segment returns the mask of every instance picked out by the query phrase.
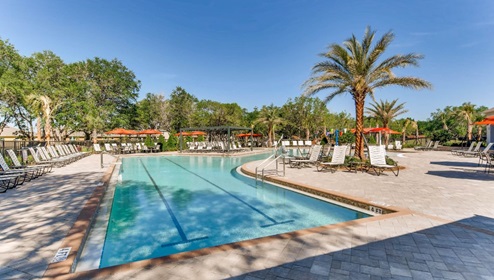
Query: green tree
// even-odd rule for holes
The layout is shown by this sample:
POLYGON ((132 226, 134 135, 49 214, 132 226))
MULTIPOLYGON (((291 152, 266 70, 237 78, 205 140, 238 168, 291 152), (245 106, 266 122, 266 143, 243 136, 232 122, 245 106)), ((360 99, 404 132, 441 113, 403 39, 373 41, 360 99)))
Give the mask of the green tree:
POLYGON ((167 130, 170 129, 170 123, 168 118, 168 114, 167 110, 168 106, 168 102, 163 95, 157 94, 148 93, 145 98, 136 103, 137 115, 137 120, 138 126, 142 129, 147 129, 149 128, 158 129, 162 128, 167 130))
POLYGON ((114 59, 110 61, 96 57, 76 64, 76 73, 73 77, 79 84, 80 90, 78 100, 84 101, 78 104, 81 108, 81 127, 88 137, 91 133, 94 143, 97 139, 97 132, 102 132, 117 127, 125 127, 130 126, 131 122, 134 117, 136 97, 140 86, 140 81, 136 79, 136 75, 118 60, 114 59))
POLYGON ((263 106, 261 109, 259 117, 256 121, 256 123, 261 123, 266 125, 268 129, 268 147, 271 147, 273 142, 274 137, 275 125, 283 122, 283 120, 280 116, 280 109, 272 104, 269 106, 263 106))
POLYGON ((4 41, 0 39, 0 134, 7 124, 13 121, 15 113, 15 105, 20 103, 19 97, 21 94, 21 89, 23 85, 22 80, 21 66, 23 58, 19 54, 12 44, 10 44, 7 39, 4 41))
POLYGON ((380 58, 393 40, 395 35, 391 32, 387 33, 373 45, 375 33, 368 27, 361 42, 353 35, 341 45, 335 44, 330 45, 328 51, 322 55, 326 60, 314 65, 312 76, 305 84, 305 95, 312 95, 322 90, 329 89, 336 89, 326 97, 325 101, 328 102, 338 95, 350 93, 354 100, 356 121, 356 149, 355 154, 362 159, 364 158, 364 143, 362 137, 364 118, 365 99, 368 94, 372 95, 376 89, 392 85, 397 85, 414 89, 431 88, 431 83, 415 77, 397 77, 393 72, 394 68, 418 65, 418 60, 423 57, 417 54, 395 55, 379 62, 380 58))
MULTIPOLYGON (((29 94, 25 97, 32 111, 38 116, 41 114, 44 124, 45 141, 49 144, 51 140, 52 130, 53 115, 57 108, 62 105, 64 96, 63 85, 65 78, 63 70, 65 65, 61 58, 50 51, 46 51, 38 53, 34 53, 27 61, 29 69, 29 86, 28 90, 29 94)), ((38 134, 40 129, 38 126, 38 134)))
POLYGON ((170 96, 169 104, 169 108, 171 127, 173 130, 178 131, 182 128, 190 126, 191 122, 192 116, 195 110, 195 105, 197 101, 198 101, 196 97, 190 94, 180 87, 176 87, 173 91, 170 96))

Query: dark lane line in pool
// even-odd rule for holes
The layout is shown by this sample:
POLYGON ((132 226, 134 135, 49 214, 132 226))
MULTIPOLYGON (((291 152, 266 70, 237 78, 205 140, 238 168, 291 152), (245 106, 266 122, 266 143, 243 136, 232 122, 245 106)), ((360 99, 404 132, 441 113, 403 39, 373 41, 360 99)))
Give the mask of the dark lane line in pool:
POLYGON ((290 220, 279 222, 272 218, 255 207, 251 205, 237 196, 229 192, 216 184, 196 173, 175 162, 165 157, 163 158, 176 165, 186 171, 196 176, 210 184, 215 187, 221 190, 242 203, 253 210, 261 215, 273 223, 271 224, 265 225, 261 225, 261 227, 270 227, 276 225, 289 223, 294 222, 294 220, 290 220))
POLYGON ((182 240, 181 242, 177 242, 166 244, 162 244, 161 247, 165 247, 170 246, 186 243, 199 240, 207 239, 209 237, 207 236, 192 239, 188 239, 186 235, 178 221, 169 204, 163 194, 159 189, 156 183, 151 175, 142 161, 143 160, 139 160, 148 176, 152 182, 154 187, 158 193, 166 208, 179 234, 182 240))

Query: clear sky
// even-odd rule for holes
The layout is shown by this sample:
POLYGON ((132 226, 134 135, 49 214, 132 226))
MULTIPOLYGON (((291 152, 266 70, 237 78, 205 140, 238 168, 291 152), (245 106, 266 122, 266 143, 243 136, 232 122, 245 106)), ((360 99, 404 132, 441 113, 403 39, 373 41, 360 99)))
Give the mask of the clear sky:
MULTIPOLYGON (((310 75, 312 66, 323 59, 317 55, 325 50, 330 43, 341 43, 353 34, 361 38, 367 25, 377 30, 377 38, 391 29, 397 37, 384 56, 414 52, 425 55, 419 67, 400 69, 397 74, 416 76, 432 82, 434 89, 417 91, 392 86, 375 92, 376 99, 389 100, 398 98, 409 111, 405 116, 421 120, 427 119, 431 112, 449 105, 457 106, 467 102, 494 108, 494 0, 448 0, 400 1, 392 0, 366 1, 231 0, 161 1, 127 0, 31 0, 1 0, 0 5, 0 39, 9 40, 22 55, 28 56, 35 52, 50 50, 69 63, 96 57, 111 59, 116 58, 133 71, 142 83, 140 94, 141 99, 146 93, 163 93, 167 98, 175 87, 180 86, 200 99, 208 99, 226 103, 234 102, 249 110, 271 104, 282 106, 288 99, 301 95, 301 86, 310 75)), ((354 115, 354 105, 350 94, 345 94, 334 99, 327 105, 331 112, 345 111, 354 115)), ((317 96, 323 99, 327 92, 322 91, 317 96)))

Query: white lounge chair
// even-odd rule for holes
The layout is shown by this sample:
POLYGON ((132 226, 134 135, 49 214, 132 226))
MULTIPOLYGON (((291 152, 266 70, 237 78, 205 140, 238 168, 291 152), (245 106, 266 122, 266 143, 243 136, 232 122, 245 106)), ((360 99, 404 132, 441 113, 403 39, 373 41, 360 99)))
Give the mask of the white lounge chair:
POLYGON ((459 156, 472 157, 477 156, 479 154, 482 143, 483 142, 478 142, 474 149, 470 151, 461 151, 457 153, 459 156))
POLYGON ((395 165, 390 165, 386 163, 386 156, 385 147, 383 146, 368 146, 370 162, 371 167, 376 173, 379 177, 383 172, 383 171, 387 169, 392 171, 395 176, 398 176, 399 172, 399 168, 396 162, 395 161, 395 165))
POLYGON ((403 146, 402 148, 402 144, 401 141, 397 141, 399 140, 395 141, 395 144, 394 149, 398 150, 402 150, 403 146))
POLYGON ((451 150, 451 153, 454 155, 460 155, 458 154, 466 151, 472 151, 476 144, 476 142, 474 141, 472 141, 470 147, 467 149, 455 149, 451 150))
POLYGON ((478 153, 479 158, 479 162, 478 165, 480 166, 484 160, 486 160, 489 155, 490 157, 490 150, 494 143, 489 143, 483 150, 478 153))
POLYGON ((432 145, 433 143, 430 139, 425 146, 415 146, 414 149, 417 150, 426 150, 430 148, 432 145))
POLYGON ((331 162, 319 162, 316 166, 317 171, 321 171, 327 169, 329 169, 333 174, 337 169, 337 167, 344 165, 346 153, 348 146, 344 145, 340 145, 342 146, 335 146, 332 155, 331 162))
POLYGON ((290 159, 289 163, 291 168, 295 167, 299 167, 305 166, 309 164, 315 164, 318 160, 322 149, 322 145, 314 145, 311 150, 311 151, 310 155, 308 159, 290 159))

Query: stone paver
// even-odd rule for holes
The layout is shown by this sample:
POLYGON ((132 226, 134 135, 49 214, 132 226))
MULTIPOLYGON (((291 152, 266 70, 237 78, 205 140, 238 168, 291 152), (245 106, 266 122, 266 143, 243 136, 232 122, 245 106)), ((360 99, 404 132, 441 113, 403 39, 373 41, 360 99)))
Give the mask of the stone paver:
MULTIPOLYGON (((446 152, 417 152, 417 153, 390 154, 407 168, 397 177, 390 175, 375 176, 371 174, 340 171, 333 173, 316 172, 314 168, 287 169, 285 179, 361 198, 378 204, 394 206, 410 210, 410 212, 326 229, 320 232, 307 234, 287 239, 282 238, 245 247, 213 252, 208 255, 131 269, 114 270, 111 274, 79 274, 71 276, 95 279, 345 279, 494 279, 494 174, 485 174, 475 158, 467 159, 453 156, 446 152)), ((99 166, 99 157, 92 156, 56 171, 50 175, 0 195, 0 206, 2 218, 0 225, 0 279, 38 279, 58 248, 95 185, 101 179, 103 172, 99 166)), ((252 163, 246 166, 253 169, 256 163, 252 163)))
MULTIPOLYGON (((96 186, 100 183, 106 168, 101 168, 99 156, 92 155, 62 168, 54 168, 53 172, 42 176, 0 195, 0 279, 34 279, 42 277, 49 263, 59 248, 62 241, 72 226, 78 216, 80 211, 96 186)), ((112 156, 104 155, 104 163, 107 167, 115 160, 112 156)))

